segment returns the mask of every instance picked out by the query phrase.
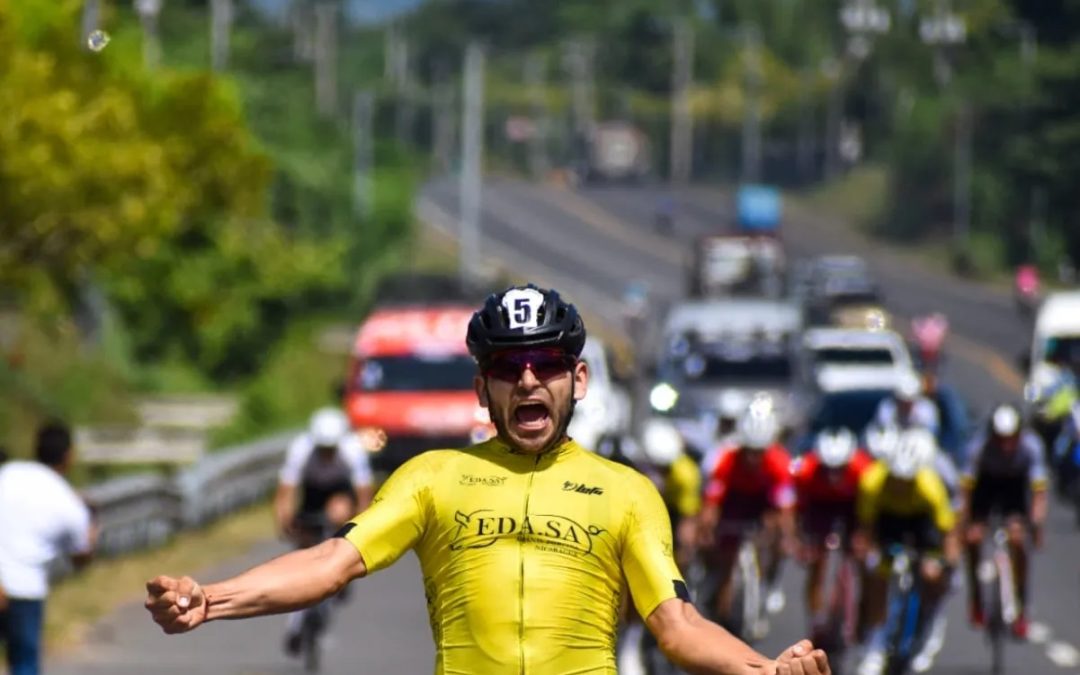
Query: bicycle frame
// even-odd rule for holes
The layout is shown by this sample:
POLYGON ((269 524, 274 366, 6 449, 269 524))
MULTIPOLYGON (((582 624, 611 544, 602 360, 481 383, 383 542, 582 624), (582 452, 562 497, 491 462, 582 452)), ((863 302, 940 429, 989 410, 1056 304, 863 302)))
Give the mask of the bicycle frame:
POLYGON ((758 544, 756 535, 746 537, 740 546, 735 572, 737 576, 733 583, 737 584, 733 590, 738 592, 741 602, 738 610, 741 614, 740 621, 741 632, 748 638, 757 639, 763 638, 761 625, 763 602, 761 588, 761 572, 757 550, 758 544))
POLYGON ((856 564, 844 545, 844 537, 834 531, 825 539, 826 557, 825 579, 827 594, 825 625, 827 638, 836 642, 830 644, 834 651, 841 651, 855 643, 857 615, 857 595, 858 575, 856 564))
POLYGON ((887 664, 885 672, 890 675, 899 675, 906 672, 918 646, 921 630, 922 599, 915 567, 919 558, 918 553, 903 545, 897 544, 889 548, 889 556, 892 561, 892 570, 888 587, 886 620, 885 625, 887 645, 887 664))
POLYGON ((990 555, 982 559, 979 565, 978 574, 983 601, 983 607, 987 610, 987 635, 991 645, 992 672, 996 674, 1002 673, 1004 669, 1004 648, 1006 631, 1016 621, 1020 611, 1018 598, 1016 592, 1015 578, 1012 560, 1008 550, 1008 536, 1006 530, 1000 526, 995 529, 993 537, 993 549, 990 555))
MULTIPOLYGON (((306 672, 318 672, 321 667, 321 651, 319 643, 320 637, 328 628, 331 611, 331 599, 327 599, 300 610, 301 616, 301 653, 306 672)), ((332 534, 330 525, 323 514, 305 514, 297 517, 294 521, 298 530, 295 543, 300 549, 318 544, 332 534)))

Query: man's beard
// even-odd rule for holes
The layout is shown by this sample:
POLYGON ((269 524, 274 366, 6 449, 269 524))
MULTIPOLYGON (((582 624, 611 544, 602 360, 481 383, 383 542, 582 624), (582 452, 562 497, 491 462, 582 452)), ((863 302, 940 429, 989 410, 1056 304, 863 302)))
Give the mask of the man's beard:
MULTIPOLYGON (((559 417, 559 424, 551 440, 537 454, 542 454, 556 447, 566 435, 576 407, 576 401, 573 394, 574 390, 572 386, 568 404, 559 417)), ((513 440, 508 431, 507 421, 503 417, 502 412, 489 405, 489 414, 498 436, 503 442, 510 446, 513 450, 518 451, 513 440)), ((492 400, 489 389, 488 391, 488 401, 492 400)))

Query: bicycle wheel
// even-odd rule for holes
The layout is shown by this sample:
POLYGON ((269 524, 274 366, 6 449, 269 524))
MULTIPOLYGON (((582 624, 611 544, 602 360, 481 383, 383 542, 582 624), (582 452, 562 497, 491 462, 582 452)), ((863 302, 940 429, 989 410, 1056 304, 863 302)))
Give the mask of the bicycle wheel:
POLYGON ((729 632, 745 641, 748 637, 747 633, 746 614, 744 610, 746 603, 747 588, 742 564, 736 564, 732 572, 731 589, 731 604, 728 610, 728 615, 720 618, 729 632))
POLYGON ((743 629, 746 634, 745 641, 755 641, 763 637, 762 622, 762 600, 760 571, 755 543, 747 542, 744 549, 740 554, 740 566, 744 581, 742 604, 743 624, 743 629))
POLYGON ((986 596, 991 604, 987 627, 991 648, 991 666, 993 675, 1000 675, 1005 669, 1005 654, 1006 632, 1016 618, 1016 607, 1011 560, 1004 550, 998 549, 994 554, 992 563, 988 566, 993 572, 992 578, 988 580, 986 596))
POLYGON ((301 628, 301 650, 305 672, 315 673, 319 671, 321 666, 321 657, 319 639, 322 628, 322 622, 317 607, 306 609, 301 628))

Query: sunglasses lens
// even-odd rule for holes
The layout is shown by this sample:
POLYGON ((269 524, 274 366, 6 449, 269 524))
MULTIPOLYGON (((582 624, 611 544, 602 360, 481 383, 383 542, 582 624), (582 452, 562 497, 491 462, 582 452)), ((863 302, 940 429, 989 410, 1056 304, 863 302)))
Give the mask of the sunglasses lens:
POLYGON ((486 373, 489 377, 508 382, 515 383, 520 379, 522 368, 513 363, 502 361, 494 361, 487 366, 486 373))
POLYGON ((542 381, 550 380, 563 374, 571 368, 573 362, 567 355, 557 352, 526 352, 506 354, 495 358, 487 365, 486 374, 491 377, 508 382, 517 383, 520 379, 522 374, 526 368, 530 369, 536 378, 542 381))

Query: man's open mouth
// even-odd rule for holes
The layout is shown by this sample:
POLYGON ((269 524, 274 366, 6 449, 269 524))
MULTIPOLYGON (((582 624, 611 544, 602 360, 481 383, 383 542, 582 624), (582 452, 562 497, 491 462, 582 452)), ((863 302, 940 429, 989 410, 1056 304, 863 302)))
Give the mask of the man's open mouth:
POLYGON ((520 404, 514 409, 513 414, 514 421, 519 428, 529 431, 540 430, 545 428, 550 418, 550 414, 546 405, 542 403, 534 401, 528 401, 520 404))

